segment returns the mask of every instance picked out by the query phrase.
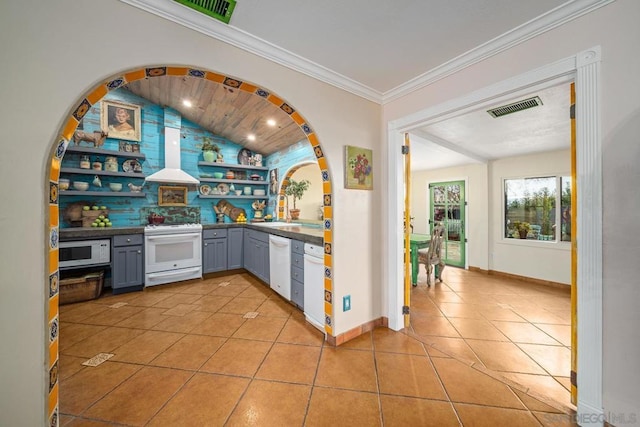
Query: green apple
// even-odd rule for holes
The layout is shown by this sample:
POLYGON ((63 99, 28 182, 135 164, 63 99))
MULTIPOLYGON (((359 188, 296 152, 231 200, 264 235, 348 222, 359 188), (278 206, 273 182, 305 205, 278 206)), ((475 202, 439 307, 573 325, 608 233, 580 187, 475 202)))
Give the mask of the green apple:
POLYGON ((105 224, 101 222, 101 223, 98 224, 98 227, 105 227, 105 224))
POLYGON ((99 215, 98 218, 99 219, 103 220, 104 218, 105 220, 105 216, 103 215, 99 215))
POLYGON ((100 206, 101 211, 102 210, 106 210, 108 208, 105 206, 100 206))
POLYGON ((96 224, 95 222, 91 224, 91 227, 98 227, 97 222, 96 224))
POLYGON ((92 206, 91 209, 93 210, 97 210, 100 208, 97 206, 92 206))
POLYGON ((83 206, 83 208, 81 208, 85 211, 89 211, 90 210, 90 206, 83 206))
POLYGON ((112 223, 111 222, 107 222, 106 225, 106 227, 112 227, 112 223))

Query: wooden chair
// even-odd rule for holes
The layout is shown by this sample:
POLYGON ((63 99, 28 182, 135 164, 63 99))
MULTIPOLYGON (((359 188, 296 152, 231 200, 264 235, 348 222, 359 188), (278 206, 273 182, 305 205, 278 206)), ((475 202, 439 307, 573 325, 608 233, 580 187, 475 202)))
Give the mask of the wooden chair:
POLYGON ((425 265, 427 276, 427 286, 431 286, 431 272, 435 270, 434 279, 439 279, 442 283, 442 274, 445 267, 445 264, 441 258, 441 249, 444 238, 445 227, 441 224, 437 224, 433 229, 430 242, 428 248, 418 250, 418 262, 425 265), (438 266, 434 269, 432 266, 438 266))

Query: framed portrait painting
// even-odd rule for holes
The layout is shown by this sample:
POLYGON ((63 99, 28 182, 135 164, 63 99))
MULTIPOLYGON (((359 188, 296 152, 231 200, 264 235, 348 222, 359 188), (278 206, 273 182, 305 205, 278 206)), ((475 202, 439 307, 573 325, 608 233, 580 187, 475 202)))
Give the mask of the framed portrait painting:
POLYGON ((348 145, 345 148, 345 188, 351 189, 373 190, 373 165, 372 150, 348 145))
POLYGON ((100 117, 101 125, 101 129, 108 132, 108 138, 113 138, 134 141, 141 141, 141 110, 140 106, 113 101, 103 100, 101 103, 100 117))
POLYGON ((187 206, 187 196, 188 190, 186 186, 159 186, 158 203, 159 206, 187 206))

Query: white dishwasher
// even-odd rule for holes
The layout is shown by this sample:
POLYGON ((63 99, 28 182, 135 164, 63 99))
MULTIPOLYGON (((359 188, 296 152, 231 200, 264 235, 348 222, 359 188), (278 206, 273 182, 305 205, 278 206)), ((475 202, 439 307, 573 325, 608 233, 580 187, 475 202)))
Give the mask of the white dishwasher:
POLYGON ((291 240, 287 238, 276 236, 270 233, 269 240, 269 255, 270 277, 270 287, 285 298, 290 301, 291 295, 291 240))
POLYGON ((306 243, 304 246, 304 309, 306 320, 319 329, 324 332, 324 268, 324 253, 322 245, 315 245, 306 243))

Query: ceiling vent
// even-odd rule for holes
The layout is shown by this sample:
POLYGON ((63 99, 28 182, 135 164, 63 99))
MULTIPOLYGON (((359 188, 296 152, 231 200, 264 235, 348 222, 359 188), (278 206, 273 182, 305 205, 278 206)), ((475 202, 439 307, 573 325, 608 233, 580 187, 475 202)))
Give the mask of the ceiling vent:
POLYGON ((214 18, 228 24, 236 4, 236 0, 173 0, 199 12, 214 18))
POLYGON ((516 112, 539 106, 544 104, 538 96, 534 97, 523 100, 513 103, 488 110, 487 111, 492 117, 496 118, 516 112))

